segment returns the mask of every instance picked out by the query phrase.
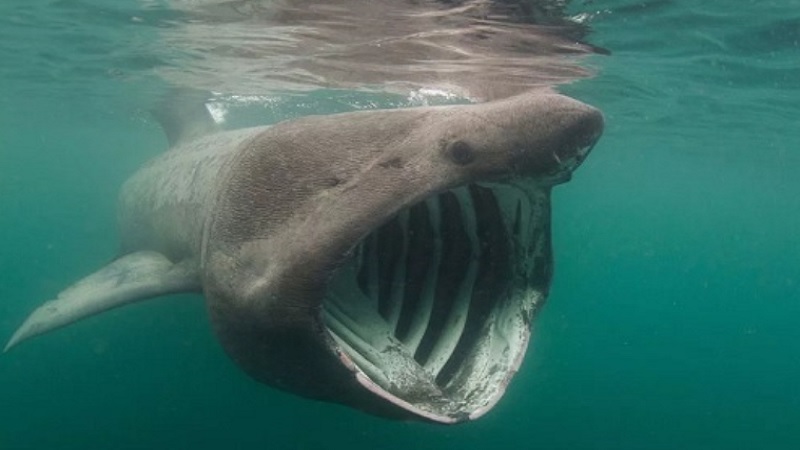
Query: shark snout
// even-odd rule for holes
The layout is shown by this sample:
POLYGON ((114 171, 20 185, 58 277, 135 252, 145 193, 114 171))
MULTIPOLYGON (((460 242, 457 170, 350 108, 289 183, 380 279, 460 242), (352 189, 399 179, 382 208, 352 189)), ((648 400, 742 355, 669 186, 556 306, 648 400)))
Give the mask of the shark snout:
POLYGON ((584 160, 601 136, 604 125, 604 120, 600 111, 584 104, 582 110, 577 114, 572 115, 556 140, 557 144, 553 150, 552 156, 557 165, 555 169, 556 173, 572 173, 584 160))
POLYGON ((568 153, 572 152, 576 154, 582 150, 593 146, 601 136, 604 125, 604 120, 602 115, 599 110, 587 105, 581 105, 584 107, 577 113, 572 115, 564 128, 561 132, 561 148, 568 153))
POLYGON ((551 111, 548 119, 535 118, 531 119, 531 127, 537 127, 549 130, 538 140, 531 140, 528 147, 521 149, 512 158, 512 166, 517 174, 531 176, 555 184, 562 183, 570 179, 572 173, 586 158, 602 134, 604 126, 604 118, 600 111, 586 104, 567 98, 559 110, 551 111))

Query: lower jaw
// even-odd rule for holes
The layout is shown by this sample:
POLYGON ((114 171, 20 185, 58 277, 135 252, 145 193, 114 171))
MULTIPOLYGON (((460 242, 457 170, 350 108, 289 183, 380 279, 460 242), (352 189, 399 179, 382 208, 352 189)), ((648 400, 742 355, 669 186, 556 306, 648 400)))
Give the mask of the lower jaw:
POLYGON ((544 302, 549 284, 551 267, 549 189, 532 185, 470 185, 439 194, 401 212, 360 242, 354 249, 353 257, 340 269, 330 285, 323 307, 323 317, 337 354, 354 371, 360 384, 383 400, 424 419, 445 423, 475 419, 485 413, 499 400, 522 361, 528 341, 532 316, 544 302))

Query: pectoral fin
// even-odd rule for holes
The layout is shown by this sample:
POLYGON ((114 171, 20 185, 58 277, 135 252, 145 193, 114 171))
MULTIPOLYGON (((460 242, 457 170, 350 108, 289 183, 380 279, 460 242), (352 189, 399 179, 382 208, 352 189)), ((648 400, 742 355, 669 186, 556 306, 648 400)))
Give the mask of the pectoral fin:
POLYGON ((25 340, 111 309, 161 295, 200 290, 197 265, 192 262, 173 263, 160 253, 149 251, 142 251, 125 255, 76 283, 59 294, 56 299, 47 302, 38 308, 31 314, 14 334, 6 346, 4 352, 25 340))

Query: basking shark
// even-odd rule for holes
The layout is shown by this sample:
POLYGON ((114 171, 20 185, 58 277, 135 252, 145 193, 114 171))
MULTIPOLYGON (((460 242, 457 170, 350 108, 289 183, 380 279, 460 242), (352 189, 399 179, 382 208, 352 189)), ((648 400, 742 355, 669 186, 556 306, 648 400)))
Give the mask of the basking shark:
POLYGON ((260 382, 307 397, 343 404, 389 418, 413 418, 447 424, 476 419, 494 407, 520 366, 528 343, 533 316, 546 300, 552 274, 550 188, 568 180, 600 136, 604 122, 599 110, 551 91, 535 91, 504 99, 476 104, 365 111, 302 118, 267 126, 228 131, 215 130, 208 117, 190 121, 161 117, 172 147, 136 172, 122 187, 119 202, 121 252, 114 261, 84 278, 35 310, 8 341, 6 351, 33 337, 120 306, 179 292, 202 292, 213 328, 225 352, 246 372, 260 382))

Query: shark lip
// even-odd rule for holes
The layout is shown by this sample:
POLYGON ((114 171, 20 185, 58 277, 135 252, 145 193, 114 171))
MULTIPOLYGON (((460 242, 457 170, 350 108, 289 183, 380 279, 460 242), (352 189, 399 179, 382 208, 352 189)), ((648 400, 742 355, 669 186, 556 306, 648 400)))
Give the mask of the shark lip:
POLYGON ((556 169, 552 175, 545 177, 543 181, 549 182, 552 185, 561 184, 569 181, 572 177, 572 173, 581 165, 593 148, 599 136, 593 138, 591 142, 585 145, 577 147, 571 154, 565 156, 561 156, 556 152, 552 153, 552 157, 558 165, 556 169))
POLYGON ((549 284, 551 270, 549 188, 526 182, 502 184, 471 184, 436 194, 407 208, 369 234, 354 247, 352 255, 331 280, 323 305, 323 320, 331 339, 332 350, 365 389, 414 416, 445 424, 474 419, 484 414, 499 400, 522 361, 528 341, 533 314, 544 301, 549 284))

